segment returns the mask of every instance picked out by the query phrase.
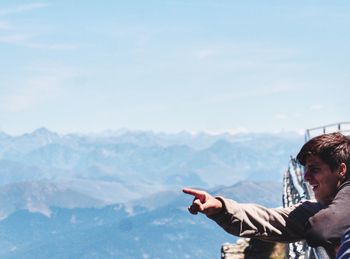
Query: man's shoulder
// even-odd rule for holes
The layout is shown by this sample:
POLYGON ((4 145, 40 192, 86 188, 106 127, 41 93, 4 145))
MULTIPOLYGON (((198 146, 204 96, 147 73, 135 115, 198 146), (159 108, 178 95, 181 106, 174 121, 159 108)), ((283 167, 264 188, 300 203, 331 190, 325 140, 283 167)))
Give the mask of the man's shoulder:
POLYGON ((339 188, 339 191, 337 192, 341 192, 350 193, 350 179, 348 179, 348 180, 341 184, 339 188))
POLYGON ((305 224, 309 218, 313 216, 321 210, 325 208, 323 205, 315 200, 305 200, 295 205, 289 215, 289 219, 295 221, 302 222, 305 224))
POLYGON ((313 199, 309 200, 307 200, 303 201, 296 205, 296 207, 302 209, 312 212, 316 213, 317 212, 320 210, 325 208, 326 206, 319 202, 313 199))

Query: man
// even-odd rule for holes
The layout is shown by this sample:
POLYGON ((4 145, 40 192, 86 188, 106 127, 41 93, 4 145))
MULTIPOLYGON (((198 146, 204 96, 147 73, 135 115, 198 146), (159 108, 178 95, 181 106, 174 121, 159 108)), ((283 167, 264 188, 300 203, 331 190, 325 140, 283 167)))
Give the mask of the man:
POLYGON ((324 246, 331 258, 335 257, 335 252, 343 233, 350 225, 348 213, 350 206, 350 182, 349 178, 350 158, 350 138, 338 133, 331 133, 315 137, 304 144, 296 158, 304 167, 304 178, 311 186, 314 192, 316 201, 307 201, 288 208, 280 208, 270 209, 254 204, 240 204, 232 200, 221 197, 214 197, 206 192, 199 190, 186 188, 182 191, 195 197, 189 209, 191 214, 203 213, 218 224, 228 232, 234 235, 244 237, 253 237, 265 240, 284 242, 293 242, 305 239, 310 246, 324 246))

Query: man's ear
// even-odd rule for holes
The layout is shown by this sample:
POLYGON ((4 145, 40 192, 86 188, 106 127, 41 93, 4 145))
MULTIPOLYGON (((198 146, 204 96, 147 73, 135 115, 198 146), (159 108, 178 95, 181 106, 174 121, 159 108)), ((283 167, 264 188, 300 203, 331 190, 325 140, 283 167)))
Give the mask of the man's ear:
POLYGON ((341 163, 339 167, 339 172, 338 172, 340 176, 344 177, 346 176, 347 168, 346 164, 345 163, 341 163))

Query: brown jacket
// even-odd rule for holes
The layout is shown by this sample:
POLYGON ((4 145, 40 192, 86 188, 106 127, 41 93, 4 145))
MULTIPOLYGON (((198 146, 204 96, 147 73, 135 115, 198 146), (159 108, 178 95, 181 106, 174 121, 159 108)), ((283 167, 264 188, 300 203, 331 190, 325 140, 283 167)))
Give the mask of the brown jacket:
POLYGON ((246 237, 256 237, 265 240, 284 242, 292 242, 302 240, 306 240, 310 246, 324 246, 327 250, 336 248, 344 231, 350 226, 350 180, 340 186, 336 196, 332 202, 325 206, 317 202, 307 201, 288 208, 279 208, 269 209, 259 205, 253 204, 240 204, 232 200, 218 197, 223 203, 224 207, 220 213, 210 216, 210 218, 217 222, 227 232, 237 236, 246 237))

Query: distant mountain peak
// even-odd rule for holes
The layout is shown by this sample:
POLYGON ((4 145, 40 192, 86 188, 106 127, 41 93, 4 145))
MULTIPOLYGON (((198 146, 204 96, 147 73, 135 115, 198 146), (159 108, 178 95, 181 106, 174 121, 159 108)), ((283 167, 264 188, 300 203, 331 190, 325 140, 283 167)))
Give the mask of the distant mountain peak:
POLYGON ((57 133, 51 131, 44 127, 42 127, 35 130, 32 133, 28 134, 34 137, 45 139, 46 141, 50 142, 60 137, 59 136, 57 133))
POLYGON ((33 131, 31 134, 36 135, 57 135, 57 133, 52 132, 47 129, 48 128, 42 127, 40 128, 39 128, 33 131))
POLYGON ((60 137, 57 133, 50 131, 46 128, 42 127, 37 129, 30 133, 27 133, 17 138, 18 139, 30 146, 34 145, 35 147, 38 143, 40 147, 41 146, 56 142, 60 139, 60 137))

